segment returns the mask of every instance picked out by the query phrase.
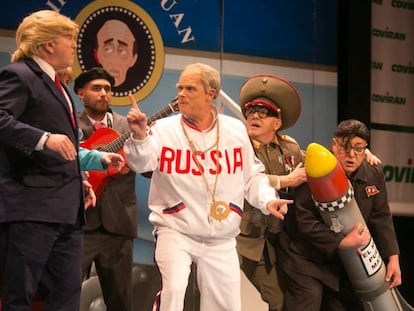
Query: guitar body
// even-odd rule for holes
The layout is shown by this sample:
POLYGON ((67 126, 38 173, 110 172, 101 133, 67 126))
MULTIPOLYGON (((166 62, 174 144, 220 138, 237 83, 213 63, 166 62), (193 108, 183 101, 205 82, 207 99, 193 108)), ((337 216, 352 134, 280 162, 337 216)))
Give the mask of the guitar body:
MULTIPOLYGON (((80 144, 81 147, 91 150, 96 149, 101 151, 117 153, 121 155, 125 158, 123 151, 123 144, 130 136, 130 132, 126 132, 121 135, 115 131, 109 128, 101 128, 91 134, 88 139, 80 144)), ((109 167, 106 171, 89 171, 89 175, 88 179, 95 193, 97 199, 99 199, 106 187, 111 176, 119 173, 113 167, 109 167)), ((156 120, 165 117, 178 110, 178 102, 176 97, 168 104, 147 119, 147 124, 149 125, 156 120)))
MULTIPOLYGON (((112 129, 108 128, 102 128, 92 133, 86 141, 80 143, 81 147, 91 150, 95 149, 99 150, 120 137, 118 133, 112 129)), ((109 177, 119 173, 114 168, 110 167, 105 171, 88 171, 88 180, 90 184, 91 184, 97 198, 99 198, 103 193, 109 181, 109 177)), ((120 154, 125 158, 122 147, 121 149, 116 151, 116 153, 120 154)))
POLYGON ((99 149, 106 146, 109 143, 116 139, 120 136, 117 132, 110 128, 102 128, 92 133, 86 141, 80 143, 81 147, 86 148, 90 150, 95 149, 99 149))

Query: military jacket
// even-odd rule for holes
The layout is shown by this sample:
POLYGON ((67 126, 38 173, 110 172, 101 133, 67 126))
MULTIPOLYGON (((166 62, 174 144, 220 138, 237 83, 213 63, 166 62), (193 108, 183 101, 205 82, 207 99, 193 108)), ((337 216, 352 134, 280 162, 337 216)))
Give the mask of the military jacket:
MULTIPOLYGON (((281 134, 277 134, 277 143, 276 140, 268 144, 262 144, 256 140, 252 140, 252 144, 256 155, 264 165, 266 174, 271 174, 280 176, 289 174, 299 163, 304 162, 304 155, 296 141, 288 135, 281 134)), ((265 234, 270 224, 270 217, 275 217, 272 215, 264 216, 260 211, 251 206, 247 201, 245 201, 242 219, 240 228, 241 232, 237 239, 237 249, 241 255, 251 260, 258 261, 262 258, 263 253, 266 242, 265 234)), ((274 247, 268 247, 268 253, 271 264, 275 262, 275 256, 274 247)), ((287 193, 291 192, 291 189, 280 189, 279 194, 282 198, 287 193)))

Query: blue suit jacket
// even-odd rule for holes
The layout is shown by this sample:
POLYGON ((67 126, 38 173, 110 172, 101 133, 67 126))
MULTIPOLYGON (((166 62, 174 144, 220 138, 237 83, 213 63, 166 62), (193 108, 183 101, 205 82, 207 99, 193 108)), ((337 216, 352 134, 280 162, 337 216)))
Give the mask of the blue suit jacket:
POLYGON ((50 78, 40 68, 32 59, 26 59, 19 62, 8 65, 0 69, 0 222, 21 221, 37 221, 70 224, 74 224, 78 219, 84 224, 84 215, 81 172, 78 160, 72 161, 66 161, 56 153, 47 149, 40 151, 35 150, 36 145, 45 131, 67 135, 78 150, 78 130, 72 126, 67 101, 50 78))

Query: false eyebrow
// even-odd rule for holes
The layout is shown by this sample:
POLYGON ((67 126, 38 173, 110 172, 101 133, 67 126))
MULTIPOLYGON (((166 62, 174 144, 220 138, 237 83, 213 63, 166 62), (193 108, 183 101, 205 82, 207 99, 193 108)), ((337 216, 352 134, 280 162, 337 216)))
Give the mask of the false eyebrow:
POLYGON ((112 38, 111 38, 106 40, 105 39, 104 44, 110 43, 111 42, 115 40, 112 38))
POLYGON ((128 44, 127 43, 120 40, 117 40, 120 45, 128 46, 128 44))

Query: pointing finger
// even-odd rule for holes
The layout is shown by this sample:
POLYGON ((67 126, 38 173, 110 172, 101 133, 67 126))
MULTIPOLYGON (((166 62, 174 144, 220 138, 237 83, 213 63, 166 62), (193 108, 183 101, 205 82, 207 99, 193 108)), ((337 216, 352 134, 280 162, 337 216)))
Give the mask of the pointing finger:
POLYGON ((134 108, 138 110, 139 112, 140 110, 140 108, 139 110, 138 105, 133 95, 131 94, 133 93, 129 93, 128 95, 132 108, 134 108))

